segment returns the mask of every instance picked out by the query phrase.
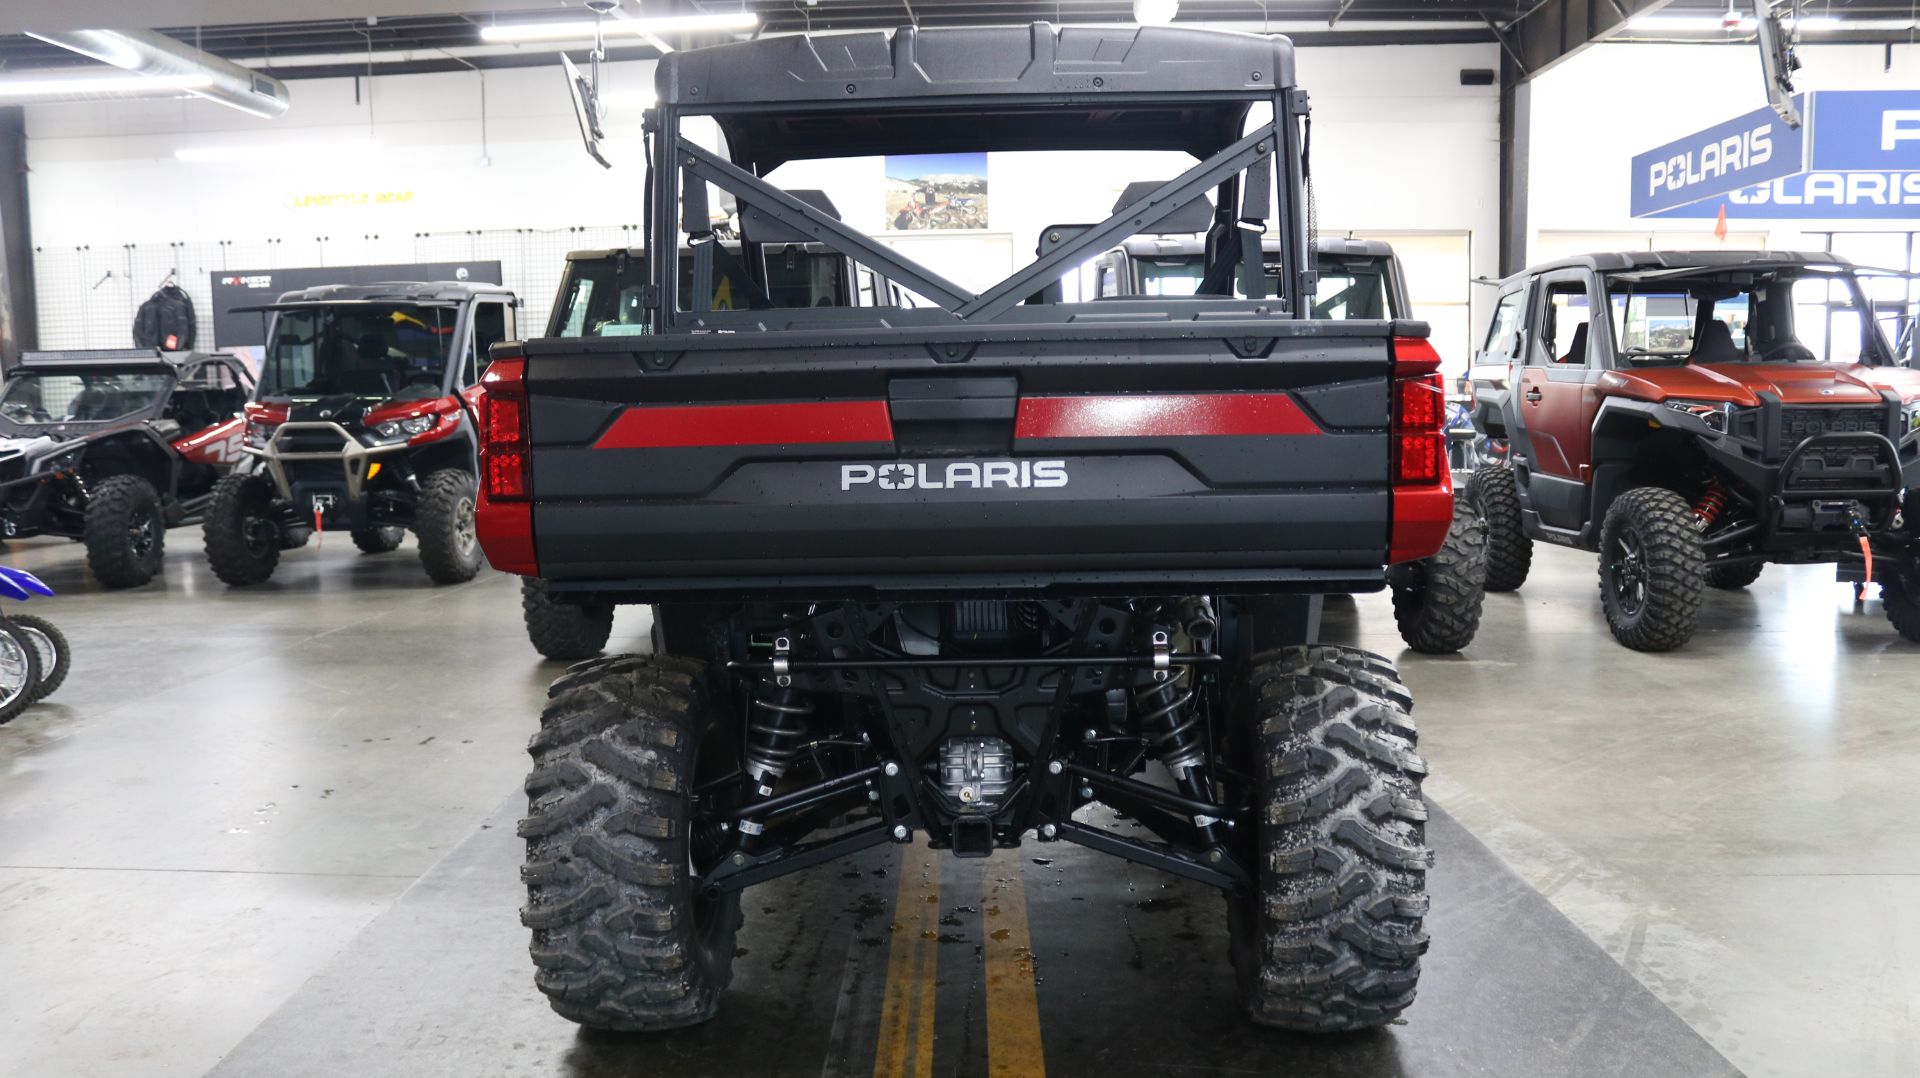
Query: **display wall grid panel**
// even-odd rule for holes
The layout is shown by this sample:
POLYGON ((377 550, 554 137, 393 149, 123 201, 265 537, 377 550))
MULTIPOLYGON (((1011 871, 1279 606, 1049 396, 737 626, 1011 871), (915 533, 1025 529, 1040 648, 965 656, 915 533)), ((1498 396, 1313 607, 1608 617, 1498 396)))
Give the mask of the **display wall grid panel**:
POLYGON ((128 347, 137 308, 173 273, 195 303, 198 349, 219 347, 212 337, 211 275, 225 271, 428 262, 500 261, 504 284, 524 300, 518 323, 522 337, 541 333, 564 271, 568 251, 638 246, 641 232, 636 224, 545 229, 503 229, 265 237, 130 244, 104 243, 44 244, 34 250, 40 348, 49 350, 128 347))

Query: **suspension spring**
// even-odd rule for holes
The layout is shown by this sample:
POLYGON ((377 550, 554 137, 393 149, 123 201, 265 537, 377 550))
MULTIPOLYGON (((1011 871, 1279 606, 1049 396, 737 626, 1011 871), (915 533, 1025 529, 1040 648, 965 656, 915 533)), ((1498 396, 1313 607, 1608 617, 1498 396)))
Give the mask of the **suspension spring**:
POLYGON ((752 702, 753 712, 747 724, 747 742, 744 755, 750 770, 764 787, 771 787, 803 752, 802 742, 808 732, 807 716, 815 710, 791 685, 775 687, 769 695, 755 698, 752 702))
POLYGON ((1698 527, 1702 530, 1710 528, 1717 522, 1728 506, 1729 498, 1725 488, 1718 479, 1713 479, 1692 506, 1698 527))
POLYGON ((1186 684, 1190 668, 1182 666, 1176 669, 1167 681, 1157 682, 1136 690, 1134 700, 1141 728, 1148 738, 1154 753, 1177 776, 1204 762, 1204 747, 1195 731, 1202 721, 1197 710, 1188 710, 1187 705, 1194 699, 1195 691, 1186 684))

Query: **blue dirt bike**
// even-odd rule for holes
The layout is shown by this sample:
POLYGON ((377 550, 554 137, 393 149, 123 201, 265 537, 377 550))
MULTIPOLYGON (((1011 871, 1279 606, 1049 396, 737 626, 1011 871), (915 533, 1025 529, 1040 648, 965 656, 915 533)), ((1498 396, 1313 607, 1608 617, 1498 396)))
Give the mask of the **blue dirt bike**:
MULTIPOLYGON (((63 634, 49 620, 33 615, 14 614, 0 617, 0 724, 9 721, 29 705, 50 695, 66 679, 71 659, 69 644, 63 634)), ((53 596, 53 589, 26 570, 0 567, 0 597, 24 602, 34 596, 53 596)))

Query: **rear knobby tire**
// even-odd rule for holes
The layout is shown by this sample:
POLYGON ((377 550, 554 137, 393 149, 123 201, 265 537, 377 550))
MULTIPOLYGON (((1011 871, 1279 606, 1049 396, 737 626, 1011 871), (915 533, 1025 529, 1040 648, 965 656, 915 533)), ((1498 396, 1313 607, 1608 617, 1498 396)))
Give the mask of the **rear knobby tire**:
POLYGON ((1531 539, 1524 532, 1517 480, 1511 467, 1481 467, 1473 472, 1465 488, 1466 499, 1487 523, 1487 568, 1484 590, 1495 592, 1511 592, 1521 587, 1529 576, 1533 556, 1531 539))
POLYGON ((441 584, 465 583, 476 575, 483 561, 475 527, 477 485, 473 475, 461 469, 447 468, 429 473, 420 483, 414 529, 418 537, 420 562, 430 578, 441 584))
POLYGON ((45 699, 61 686, 68 674, 71 666, 71 650, 67 638, 53 623, 44 618, 27 614, 8 615, 8 620, 24 635, 35 650, 39 677, 29 695, 29 703, 45 699))
POLYGON ((1704 580, 1707 586, 1723 590, 1737 590, 1746 588, 1755 582, 1762 574, 1766 563, 1757 561, 1743 564, 1707 566, 1704 571, 1704 580))
POLYGON ((522 874, 530 897, 521 919, 530 930, 536 983, 559 1015, 589 1028, 619 1031, 659 1031, 693 1025, 713 1018, 730 977, 740 913, 739 891, 711 899, 698 896, 690 866, 691 808, 699 746, 717 729, 703 664, 673 657, 619 656, 579 665, 555 682, 530 751, 535 766, 526 783, 530 812, 518 828, 528 845, 522 874))
POLYGON ((35 700, 42 673, 37 651, 27 633, 8 618, 0 617, 0 726, 13 719, 35 700))
POLYGON ((274 514, 275 488, 267 476, 230 474, 216 483, 203 524, 204 547, 211 570, 217 578, 230 586, 250 586, 268 581, 277 566, 283 542, 274 514))
POLYGON ((136 476, 122 475, 108 478, 91 488, 82 530, 89 566, 98 580, 109 588, 127 588, 147 584, 160 570, 164 557, 166 519, 157 490, 146 480, 136 476))
POLYGON ((557 601, 548 592, 545 581, 535 578, 522 578, 522 603, 524 620, 529 638, 536 650, 547 659, 572 662, 590 658, 602 653, 610 637, 614 616, 614 604, 601 602, 589 603, 557 601))
POLYGON ((1892 567, 1880 580, 1880 585, 1883 608, 1890 622, 1899 634, 1909 641, 1920 643, 1920 563, 1903 567, 1892 567))
POLYGON ((1395 571, 1404 578, 1391 589, 1396 623, 1405 643, 1415 651, 1432 654, 1459 652, 1473 641, 1481 618, 1487 559, 1487 524, 1471 506, 1457 501, 1445 542, 1433 557, 1395 571))
POLYGON ((1694 633, 1706 580, 1704 556, 1692 506, 1676 492, 1656 487, 1640 487, 1624 493, 1609 507, 1600 531, 1599 588, 1609 628, 1622 645, 1644 652, 1668 652, 1686 644, 1694 633))
POLYGON ((361 552, 369 554, 387 553, 397 549, 405 536, 405 528, 397 526, 372 526, 351 530, 351 537, 354 544, 361 552))
POLYGON ((1252 659, 1242 701, 1256 736, 1254 767, 1259 813, 1255 890, 1229 896, 1230 951, 1246 1010, 1255 1023, 1292 1030, 1334 1032, 1375 1028, 1389 1023, 1412 1003, 1425 950, 1426 872, 1432 861, 1423 836, 1427 814, 1420 788, 1426 769, 1407 708, 1412 701, 1387 660, 1354 649, 1318 646, 1283 648, 1252 659))

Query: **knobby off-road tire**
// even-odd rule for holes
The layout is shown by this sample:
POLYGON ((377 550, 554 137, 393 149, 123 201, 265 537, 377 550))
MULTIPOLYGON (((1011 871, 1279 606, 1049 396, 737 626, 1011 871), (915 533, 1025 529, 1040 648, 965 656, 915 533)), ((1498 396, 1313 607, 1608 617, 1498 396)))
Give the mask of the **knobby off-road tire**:
POLYGON ((33 647, 37 661, 38 677, 29 696, 28 703, 37 702, 51 695, 66 679, 71 667, 71 650, 67 638, 53 623, 44 618, 27 614, 13 614, 7 618, 26 638, 33 647))
POLYGON ((1723 590, 1737 590, 1746 588, 1755 582, 1762 574, 1766 563, 1757 561, 1745 564, 1724 566, 1709 566, 1704 569, 1703 579, 1707 586, 1723 590))
POLYGON ((159 571, 163 563, 166 522, 159 494, 149 482, 136 476, 112 476, 91 488, 82 530, 90 568, 102 584, 113 589, 147 584, 159 571))
POLYGON ((579 661, 598 655, 603 651, 611 634, 614 616, 614 605, 610 603, 580 603, 557 601, 549 594, 545 581, 535 578, 523 578, 521 587, 524 620, 530 641, 538 652, 548 660, 579 661))
POLYGON ((1600 533, 1599 588, 1608 625, 1618 641, 1635 650, 1651 652, 1671 651, 1687 643, 1693 635, 1706 581, 1704 557, 1691 505, 1673 490, 1642 486, 1620 496, 1607 511, 1600 533))
POLYGON ((1432 861, 1423 836, 1427 814, 1419 786, 1426 772, 1408 710, 1412 699, 1387 660, 1353 649, 1319 646, 1286 648, 1256 656, 1246 671, 1242 706, 1256 736, 1253 766, 1258 786, 1257 889, 1229 897, 1230 952, 1247 1012, 1255 1023, 1293 1030, 1331 1032, 1374 1028, 1388 1023, 1413 1002, 1427 938, 1422 925, 1427 908, 1426 873, 1432 861))
POLYGON ((204 549, 213 575, 230 586, 248 586, 268 581, 277 566, 282 546, 279 530, 273 519, 274 486, 264 475, 229 475, 216 483, 203 524, 204 549))
POLYGON ((1395 619, 1404 642, 1415 651, 1432 654, 1455 653, 1472 643, 1481 618, 1487 565, 1487 524, 1471 506, 1457 501, 1445 543, 1433 557, 1403 570, 1409 582, 1393 586, 1392 597, 1395 619))
POLYGON ((1899 634, 1910 641, 1920 643, 1920 564, 1904 566, 1890 566, 1879 579, 1883 608, 1890 622, 1899 634))
POLYGON ((43 673, 37 651, 27 632, 8 618, 0 617, 0 726, 10 721, 37 699, 36 692, 43 673))
POLYGON ((472 580, 481 566, 484 557, 475 532, 476 480, 464 470, 448 468, 431 472, 421 481, 414 528, 419 541, 419 555, 423 567, 431 579, 440 584, 456 584, 472 580))
POLYGON ((378 554, 390 552, 398 548, 405 535, 405 528, 397 526, 373 526, 365 528, 353 529, 350 534, 354 544, 361 552, 369 554, 378 554))
POLYGON ((698 897, 690 869, 690 812, 699 748, 716 728, 703 664, 673 657, 619 656, 578 665, 554 683, 530 750, 535 766, 526 784, 530 808, 518 831, 528 844, 523 875, 530 897, 521 919, 530 930, 536 984, 561 1016, 591 1028, 622 1031, 658 1031, 693 1025, 713 1018, 731 974, 736 934, 741 920, 739 891, 714 900, 698 897))
POLYGON ((1521 587, 1529 576, 1533 556, 1532 543, 1523 530, 1520 500, 1515 475, 1510 466, 1481 467, 1472 473, 1465 488, 1466 499, 1487 523, 1487 568, 1484 587, 1486 591, 1511 592, 1521 587))

